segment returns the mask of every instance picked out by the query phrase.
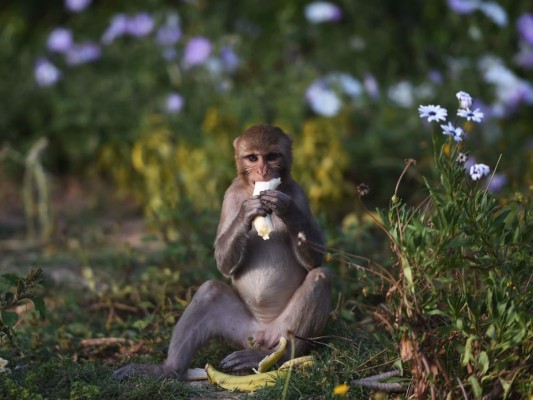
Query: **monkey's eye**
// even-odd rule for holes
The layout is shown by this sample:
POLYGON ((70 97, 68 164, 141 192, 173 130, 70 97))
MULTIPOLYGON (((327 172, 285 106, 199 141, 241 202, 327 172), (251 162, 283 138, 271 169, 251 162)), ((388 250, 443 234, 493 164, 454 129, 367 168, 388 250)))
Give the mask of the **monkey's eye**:
POLYGON ((246 159, 251 162, 255 162, 258 161, 258 156, 254 154, 250 154, 250 155, 245 156, 246 159))
POLYGON ((277 160, 280 156, 280 154, 278 153, 270 153, 266 154, 265 158, 267 162, 269 161, 273 161, 277 160))

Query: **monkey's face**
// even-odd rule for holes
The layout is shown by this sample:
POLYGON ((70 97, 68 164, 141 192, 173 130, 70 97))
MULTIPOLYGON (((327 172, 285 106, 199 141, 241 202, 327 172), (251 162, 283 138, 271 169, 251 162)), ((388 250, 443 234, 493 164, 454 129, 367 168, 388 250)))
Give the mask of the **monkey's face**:
POLYGON ((293 140, 280 129, 276 127, 268 125, 255 125, 250 128, 242 135, 235 139, 234 144, 236 165, 238 174, 246 186, 252 190, 256 182, 264 181, 268 181, 275 178, 280 178, 283 183, 290 175, 292 157, 291 144, 293 140))
POLYGON ((245 182, 253 189, 256 182, 264 181, 268 181, 275 178, 283 178, 285 174, 286 166, 283 154, 279 152, 266 150, 268 151, 248 151, 240 155, 238 169, 242 177, 245 178, 245 182))

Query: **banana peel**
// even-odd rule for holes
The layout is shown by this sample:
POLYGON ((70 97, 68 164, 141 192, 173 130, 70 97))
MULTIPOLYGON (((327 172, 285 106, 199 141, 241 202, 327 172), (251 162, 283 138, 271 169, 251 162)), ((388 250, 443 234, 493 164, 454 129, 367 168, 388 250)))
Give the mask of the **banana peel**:
POLYGON ((268 355, 261 360, 258 365, 257 371, 253 372, 262 373, 268 371, 278 360, 282 358, 285 352, 287 344, 286 338, 282 336, 279 340, 278 346, 274 352, 268 355))
POLYGON ((234 390, 249 392, 255 391, 262 388, 275 385, 277 380, 285 378, 293 366, 297 366, 303 368, 314 364, 314 360, 312 356, 305 356, 286 361, 278 370, 246 375, 232 375, 216 370, 210 363, 206 364, 205 369, 209 382, 217 385, 227 390, 236 391, 234 390))

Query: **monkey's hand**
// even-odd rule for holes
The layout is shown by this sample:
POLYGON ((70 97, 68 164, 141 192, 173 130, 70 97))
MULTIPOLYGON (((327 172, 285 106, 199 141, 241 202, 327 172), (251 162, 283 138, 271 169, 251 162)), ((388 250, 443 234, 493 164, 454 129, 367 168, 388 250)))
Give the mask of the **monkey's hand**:
POLYGON ((260 196, 261 203, 265 207, 267 211, 270 211, 277 215, 277 216, 282 217, 288 213, 292 207, 293 203, 291 196, 288 195, 280 191, 274 190, 267 190, 262 192, 260 196))
POLYGON ((267 216, 269 211, 266 206, 262 204, 260 196, 254 196, 251 198, 243 201, 239 214, 240 217, 243 222, 244 226, 249 230, 251 229, 253 220, 258 216, 267 216))

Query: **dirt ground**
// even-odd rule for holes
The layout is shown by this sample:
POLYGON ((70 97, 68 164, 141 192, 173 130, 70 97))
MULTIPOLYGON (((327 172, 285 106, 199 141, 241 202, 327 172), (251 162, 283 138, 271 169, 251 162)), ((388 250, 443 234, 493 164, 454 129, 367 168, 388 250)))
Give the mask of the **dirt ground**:
POLYGON ((22 190, 7 180, 0 178, 0 270, 12 269, 13 258, 17 260, 16 264, 22 261, 30 263, 39 255, 73 251, 81 247, 103 246, 123 248, 127 246, 137 249, 156 250, 165 246, 156 231, 148 227, 140 207, 130 198, 118 197, 109 186, 101 182, 88 182, 84 183, 72 178, 66 178, 51 185, 50 213, 52 222, 52 232, 48 240, 44 241, 39 238, 38 218, 33 218, 37 226, 36 237, 31 238, 28 229, 28 219, 24 209, 22 190), (151 241, 143 240, 150 235, 151 241))

